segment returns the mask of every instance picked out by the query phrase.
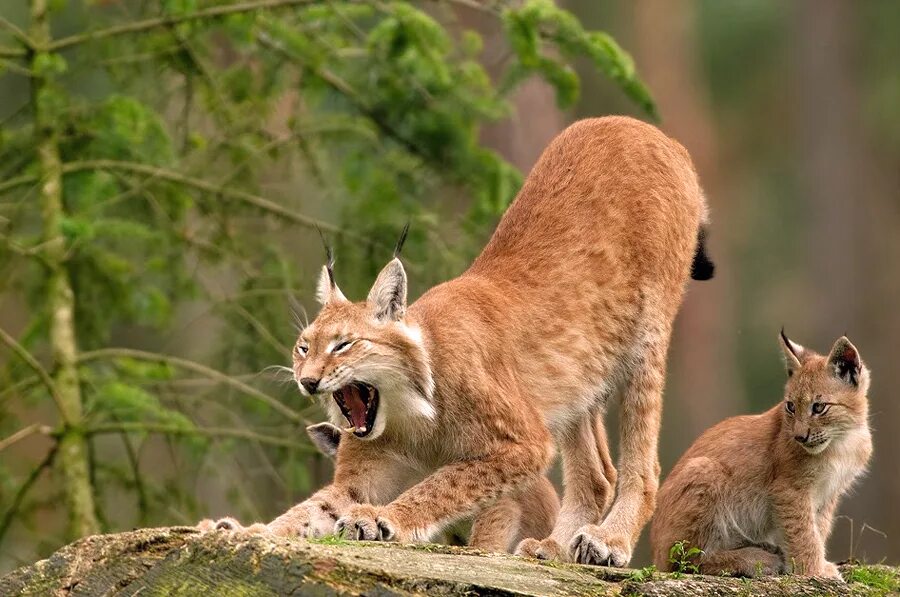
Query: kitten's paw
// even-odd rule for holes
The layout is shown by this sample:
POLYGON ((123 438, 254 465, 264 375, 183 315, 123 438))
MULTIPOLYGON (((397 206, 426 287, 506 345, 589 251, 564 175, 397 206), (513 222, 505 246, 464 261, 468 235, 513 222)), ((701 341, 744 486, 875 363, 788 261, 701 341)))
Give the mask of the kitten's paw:
POLYGON ((207 532, 211 531, 215 529, 216 521, 211 519, 203 519, 197 524, 195 528, 201 532, 207 532))
POLYGON ((202 532, 223 531, 253 534, 262 534, 269 531, 267 526, 261 523, 257 523, 244 527, 237 519, 230 517, 225 517, 217 520, 205 519, 198 523, 197 528, 202 532))
POLYGON ((739 570, 737 576, 754 578, 764 576, 775 576, 787 573, 787 567, 782 554, 774 554, 765 550, 761 550, 759 556, 748 563, 743 569, 739 570))
POLYGON ((824 562, 819 572, 816 576, 820 576, 828 578, 831 578, 843 581, 844 580, 840 573, 838 567, 834 564, 830 562, 824 562))
POLYGON ((396 525, 376 507, 366 504, 360 504, 350 508, 348 512, 337 521, 334 527, 334 532, 340 536, 353 540, 382 541, 394 541, 397 537, 396 525))
POLYGON ((267 528, 276 535, 290 537, 316 538, 333 533, 336 517, 334 508, 328 503, 320 500, 308 500, 291 509, 270 523, 267 528))
POLYGON ((530 538, 521 541, 514 551, 515 555, 543 560, 568 561, 565 551, 559 543, 552 539, 548 538, 541 540, 530 538))
POLYGON ((606 534, 600 526, 594 525, 585 525, 576 534, 569 546, 573 562, 585 564, 618 567, 626 567, 632 555, 630 543, 625 539, 606 534))

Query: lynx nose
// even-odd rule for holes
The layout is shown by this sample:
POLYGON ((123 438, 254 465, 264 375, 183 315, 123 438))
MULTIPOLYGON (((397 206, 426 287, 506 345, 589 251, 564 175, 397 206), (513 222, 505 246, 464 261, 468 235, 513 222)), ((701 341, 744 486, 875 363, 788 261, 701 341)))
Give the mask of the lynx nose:
POLYGON ((300 383, 306 391, 311 394, 315 393, 318 386, 320 380, 312 378, 307 377, 300 379, 300 383))
POLYGON ((803 435, 795 435, 794 438, 798 443, 804 444, 808 441, 810 434, 810 430, 808 429, 805 436, 803 435))

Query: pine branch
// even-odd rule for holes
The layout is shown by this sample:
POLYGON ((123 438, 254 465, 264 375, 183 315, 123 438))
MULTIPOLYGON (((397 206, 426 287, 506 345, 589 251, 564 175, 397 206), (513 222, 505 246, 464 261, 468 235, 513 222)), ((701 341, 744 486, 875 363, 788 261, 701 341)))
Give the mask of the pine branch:
POLYGON ((10 32, 19 42, 29 48, 34 48, 35 44, 27 34, 19 27, 1 15, 0 16, 0 27, 4 28, 10 32))
POLYGON ((303 423, 301 415, 270 396, 248 385, 219 371, 193 361, 173 356, 126 348, 107 348, 93 351, 83 352, 80 356, 79 363, 83 364, 87 362, 98 360, 133 359, 167 364, 182 369, 194 372, 232 387, 266 404, 295 423, 303 423))
POLYGON ((0 341, 7 345, 15 354, 37 374, 43 384, 48 390, 61 414, 64 418, 66 412, 61 403, 60 397, 55 383, 50 375, 37 359, 14 338, 0 327, 0 341))
POLYGON ((24 185, 33 184, 38 182, 38 177, 35 175, 23 175, 18 177, 6 179, 0 183, 0 193, 17 188, 24 185))
POLYGON ((0 440, 0 451, 2 451, 8 447, 26 438, 36 434, 48 435, 52 435, 52 429, 50 426, 34 423, 12 434, 4 439, 0 440))
POLYGON ((0 47, 0 58, 20 58, 25 57, 27 53, 24 49, 18 48, 0 47))
POLYGON ((188 427, 173 425, 133 422, 121 422, 92 426, 85 430, 87 436, 114 433, 155 433, 167 435, 192 435, 216 438, 235 438, 253 441, 265 444, 295 449, 313 453, 317 451, 308 445, 281 438, 264 435, 249 430, 241 429, 214 427, 188 427))
POLYGON ((43 243, 29 247, 22 246, 7 235, 0 234, 0 242, 4 243, 12 253, 22 257, 27 257, 36 260, 48 268, 50 265, 40 252, 47 244, 43 243))
POLYGON ((55 51, 85 42, 112 37, 125 34, 145 32, 186 22, 221 17, 234 14, 293 6, 298 6, 317 3, 323 0, 259 0, 248 2, 240 2, 235 4, 214 6, 188 14, 163 16, 114 26, 92 32, 74 35, 56 40, 48 45, 47 51, 55 51))
POLYGON ((0 521, 0 543, 4 537, 21 506, 22 502, 27 494, 38 479, 43 471, 51 466, 57 454, 59 445, 57 442, 53 446, 49 451, 42 462, 32 471, 16 493, 11 505, 0 521))
POLYGON ((15 394, 29 390, 32 387, 41 383, 39 376, 30 376, 19 381, 0 390, 0 407, 7 398, 7 397, 15 394))
MULTIPOLYGON (((325 231, 344 236, 350 236, 350 233, 336 226, 292 211, 266 198, 247 192, 219 185, 172 170, 135 162, 111 160, 72 161, 63 165, 63 174, 88 170, 115 170, 145 175, 190 187, 244 203, 260 210, 267 214, 276 216, 284 220, 310 228, 320 228, 325 231)), ((363 241, 375 245, 373 241, 363 241)), ((4 189, 0 184, 0 192, 4 189)), ((354 234, 354 239, 359 240, 354 234)))

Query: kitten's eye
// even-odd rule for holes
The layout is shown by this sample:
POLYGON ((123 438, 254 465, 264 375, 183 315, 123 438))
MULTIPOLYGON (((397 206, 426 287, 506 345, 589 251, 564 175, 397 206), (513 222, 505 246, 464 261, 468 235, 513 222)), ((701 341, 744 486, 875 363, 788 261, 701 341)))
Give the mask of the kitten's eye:
POLYGON ((793 402, 791 401, 787 401, 785 405, 785 407, 788 412, 792 414, 795 412, 795 406, 793 402))
POLYGON ((308 351, 308 346, 304 345, 299 345, 299 344, 295 347, 295 351, 297 355, 302 357, 306 355, 308 351))
POLYGON ((828 409, 828 404, 820 402, 814 402, 812 406, 812 413, 815 415, 820 415, 825 413, 828 409))
POLYGON ((332 350, 332 353, 338 353, 344 351, 352 345, 353 341, 342 341, 335 345, 332 350))

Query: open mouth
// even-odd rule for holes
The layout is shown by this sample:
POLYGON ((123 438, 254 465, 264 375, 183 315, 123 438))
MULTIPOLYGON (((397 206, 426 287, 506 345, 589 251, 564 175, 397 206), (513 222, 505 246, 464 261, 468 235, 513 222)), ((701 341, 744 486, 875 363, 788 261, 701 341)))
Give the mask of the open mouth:
POLYGON ((353 382, 335 391, 332 395, 350 426, 344 430, 350 432, 359 437, 365 437, 371 433, 377 413, 379 398, 377 389, 371 385, 360 382, 353 382))

